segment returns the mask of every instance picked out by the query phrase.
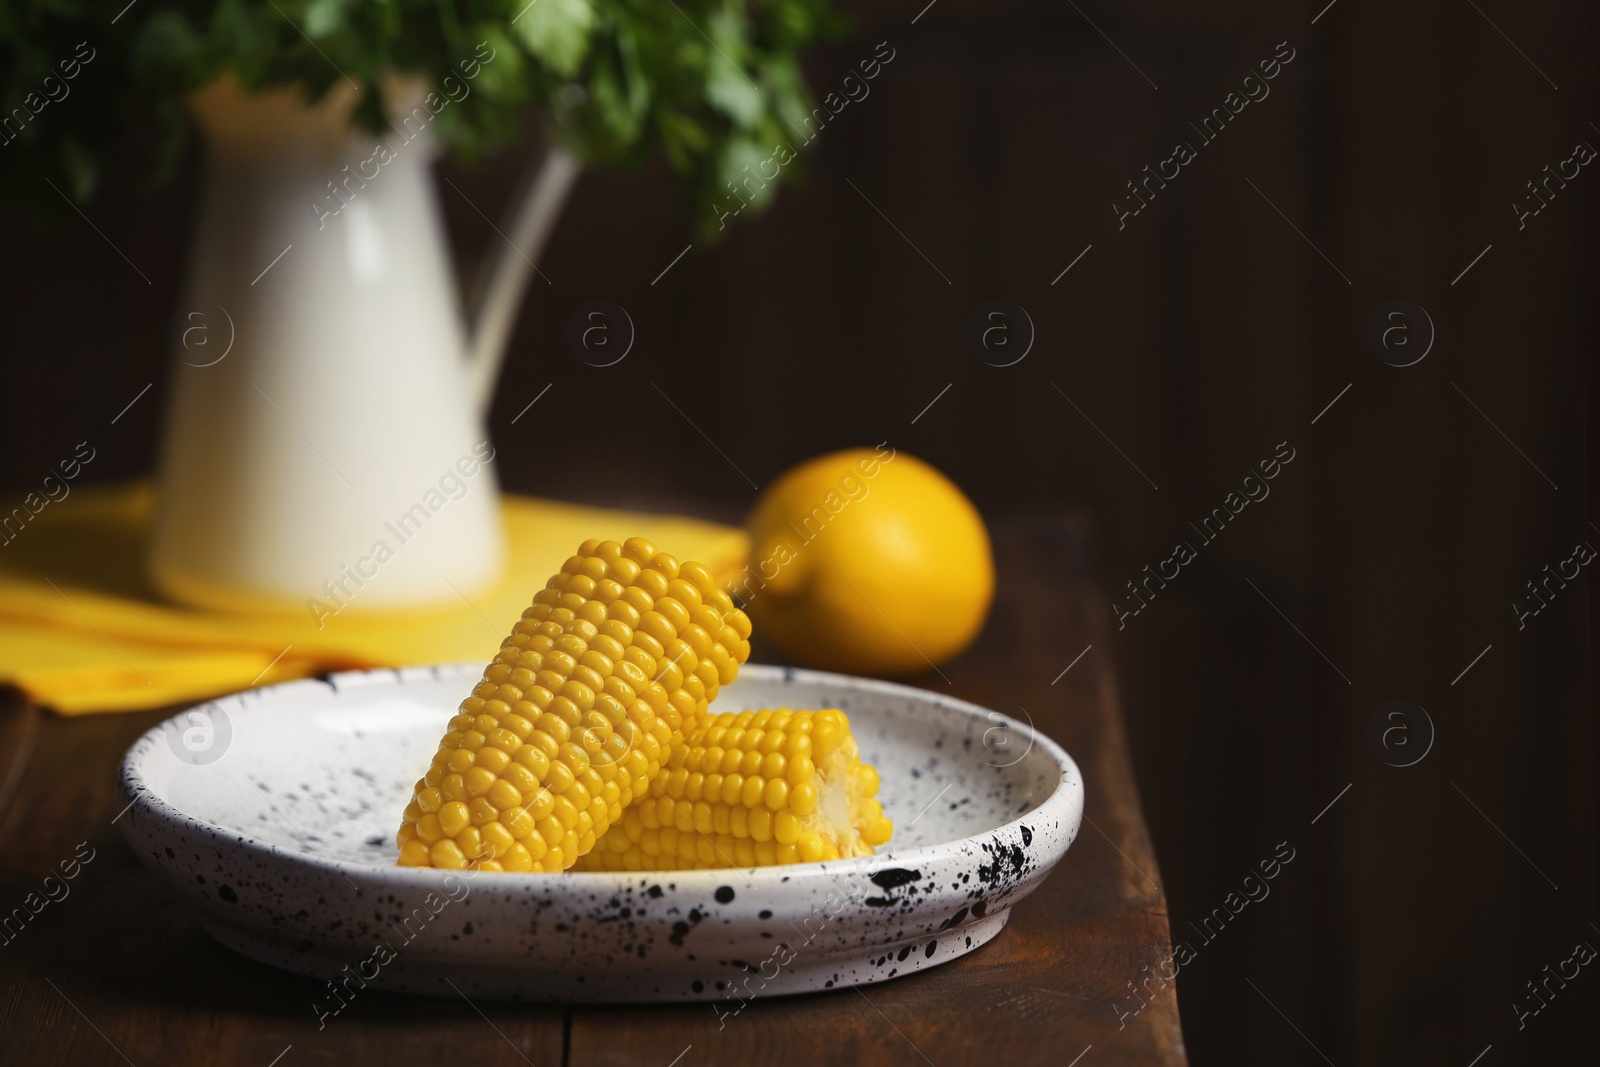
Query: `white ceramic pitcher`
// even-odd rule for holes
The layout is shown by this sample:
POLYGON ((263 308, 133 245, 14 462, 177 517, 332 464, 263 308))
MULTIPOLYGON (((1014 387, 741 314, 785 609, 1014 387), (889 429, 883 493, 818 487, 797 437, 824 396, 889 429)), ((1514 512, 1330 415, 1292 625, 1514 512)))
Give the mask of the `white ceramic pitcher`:
POLYGON ((492 272, 471 338, 463 328, 429 164, 434 153, 426 126, 432 112, 415 83, 385 94, 407 102, 391 137, 352 132, 349 117, 358 93, 343 85, 312 108, 292 89, 249 96, 225 80, 196 95, 193 108, 207 142, 206 172, 170 379, 157 505, 147 563, 157 588, 177 600, 205 607, 244 610, 364 609, 456 600, 493 579, 505 556, 492 451, 483 423, 500 360, 533 261, 579 168, 573 158, 555 149, 525 193, 492 272))

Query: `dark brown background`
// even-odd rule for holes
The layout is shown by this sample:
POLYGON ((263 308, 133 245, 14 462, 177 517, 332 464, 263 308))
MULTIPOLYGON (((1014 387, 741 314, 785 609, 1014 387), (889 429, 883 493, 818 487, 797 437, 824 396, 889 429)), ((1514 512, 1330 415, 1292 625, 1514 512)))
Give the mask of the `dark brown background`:
MULTIPOLYGON (((911 26, 923 0, 860 10, 857 32, 816 55, 811 84, 823 92, 886 38, 898 56, 803 154, 804 180, 715 248, 700 242, 656 286, 649 283, 694 236, 666 171, 586 174, 550 246, 519 325, 491 422, 505 484, 518 490, 608 502, 662 502, 731 518, 750 505, 750 487, 651 387, 660 384, 760 486, 798 459, 838 446, 887 440, 942 467, 991 514, 1086 509, 1098 523, 1101 573, 1111 593, 1170 548, 1281 440, 1298 452, 1263 503, 1251 506, 1115 639, 1136 762, 1178 940, 1284 840, 1298 853, 1266 901, 1248 907, 1179 977, 1184 1029, 1196 1064, 1321 1062, 1251 982, 1335 1063, 1467 1064, 1547 1063, 1596 1050, 1600 977, 1590 967, 1519 1033, 1510 1003, 1583 938, 1597 945, 1590 574, 1519 632, 1509 605, 1526 581, 1600 533, 1593 525, 1590 346, 1600 174, 1592 164, 1520 233, 1509 204, 1580 139, 1599 146, 1591 59, 1598 18, 1591 8, 1434 0, 1397 9, 1350 0, 1292 5, 1079 4, 1153 85, 1068 3, 941 1, 911 26), (1285 39, 1299 52, 1282 76, 1120 233, 1109 203, 1285 39), (640 333, 630 357, 605 371, 581 364, 564 345, 567 315, 592 297, 625 305, 640 333), (1426 361, 1404 370, 1380 364, 1363 339, 1373 309, 1401 297, 1426 306, 1439 336, 1426 361), (985 366, 963 341, 969 314, 991 298, 1025 306, 1039 332, 1031 355, 1010 369, 985 366), (1425 706, 1438 732, 1430 756, 1407 770, 1382 765, 1365 741, 1368 716, 1392 697, 1425 706), (579 401, 601 389, 630 416, 595 428, 579 401), (509 420, 549 382, 537 419, 509 420), (1088 244, 1094 247, 1057 285, 1050 282, 1088 244), (1314 252, 1262 193, 1333 261, 1314 252)), ((18 204, 0 212, 0 485, 17 495, 88 434, 101 449, 91 476, 120 479, 150 470, 198 164, 151 198, 135 191, 136 144, 87 213, 152 280, 148 286, 81 219, 41 232, 18 204), (99 428, 149 381, 156 387, 110 432, 99 428)), ((520 156, 449 174, 485 209, 506 202, 520 156)), ((464 263, 499 238, 446 186, 443 200, 464 263)))

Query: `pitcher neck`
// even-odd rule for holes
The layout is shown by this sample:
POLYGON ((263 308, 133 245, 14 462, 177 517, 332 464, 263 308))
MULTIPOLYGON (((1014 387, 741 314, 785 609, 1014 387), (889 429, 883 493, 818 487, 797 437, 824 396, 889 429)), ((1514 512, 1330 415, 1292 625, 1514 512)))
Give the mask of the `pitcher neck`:
POLYGON ((386 79, 382 88, 386 113, 391 116, 391 132, 374 134, 353 124, 353 115, 366 90, 347 80, 337 81, 320 99, 314 100, 303 85, 278 86, 258 91, 248 91, 228 72, 190 96, 189 105, 212 156, 266 162, 311 156, 341 157, 381 140, 414 142, 430 156, 434 141, 425 125, 409 121, 427 92, 421 79, 397 76, 386 79))

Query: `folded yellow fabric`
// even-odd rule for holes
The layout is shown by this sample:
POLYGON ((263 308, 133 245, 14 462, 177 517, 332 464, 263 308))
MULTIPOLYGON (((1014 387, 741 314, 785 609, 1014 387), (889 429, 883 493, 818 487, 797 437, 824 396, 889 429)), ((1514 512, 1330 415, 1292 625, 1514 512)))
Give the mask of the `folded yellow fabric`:
POLYGON ((15 539, 0 547, 0 682, 17 686, 32 700, 68 715, 155 707, 333 670, 487 660, 551 574, 587 538, 646 537, 681 558, 694 558, 725 579, 743 566, 747 544, 741 530, 685 517, 631 513, 510 495, 501 497, 510 560, 497 583, 456 606, 404 611, 342 611, 319 630, 309 613, 283 615, 222 613, 174 605, 153 592, 144 576, 144 540, 154 499, 150 486, 142 484, 74 489, 69 503, 45 508, 15 539))

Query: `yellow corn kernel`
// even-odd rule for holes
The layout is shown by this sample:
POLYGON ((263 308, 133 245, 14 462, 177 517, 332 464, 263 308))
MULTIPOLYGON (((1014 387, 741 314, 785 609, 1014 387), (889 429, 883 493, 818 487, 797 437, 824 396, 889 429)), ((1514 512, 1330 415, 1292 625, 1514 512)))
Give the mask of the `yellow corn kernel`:
POLYGON ((430 857, 428 845, 418 839, 409 841, 402 845, 400 851, 400 866, 430 866, 430 857))
POLYGON ((504 825, 498 822, 493 822, 485 826, 482 832, 483 840, 489 844, 493 851, 494 858, 498 859, 506 855, 517 842, 504 825))
POLYGON ((818 803, 818 790, 816 785, 809 781, 803 784, 794 786, 790 793, 789 803, 792 810, 798 815, 804 817, 815 811, 818 803))
POLYGON ((444 839, 435 842, 430 850, 431 865, 435 867, 457 870, 464 869, 467 864, 466 856, 452 839, 444 839))
POLYGON ((875 797, 880 785, 878 771, 862 762, 846 716, 836 709, 813 712, 779 709, 716 715, 707 719, 667 754, 668 770, 652 782, 648 798, 623 810, 614 828, 600 834, 597 847, 578 858, 575 870, 656 870, 768 866, 870 855, 889 840, 893 828, 875 797))
POLYGON ((467 805, 459 801, 451 801, 443 806, 438 813, 438 822, 445 836, 453 838, 470 824, 470 817, 467 805))
POLYGON ((802 861, 807 862, 813 862, 821 860, 825 853, 822 837, 814 831, 803 831, 796 841, 796 847, 802 861))
MULTIPOLYGON (((417 784, 396 838, 402 866, 557 873, 579 861, 668 772, 671 756, 702 726, 708 704, 749 656, 750 622, 700 564, 679 562, 642 538, 623 542, 587 540, 536 596, 451 721, 428 772, 417 784)), ((703 804, 705 831, 713 829, 712 809, 703 804)), ((733 787, 742 800, 748 775, 733 787)))

